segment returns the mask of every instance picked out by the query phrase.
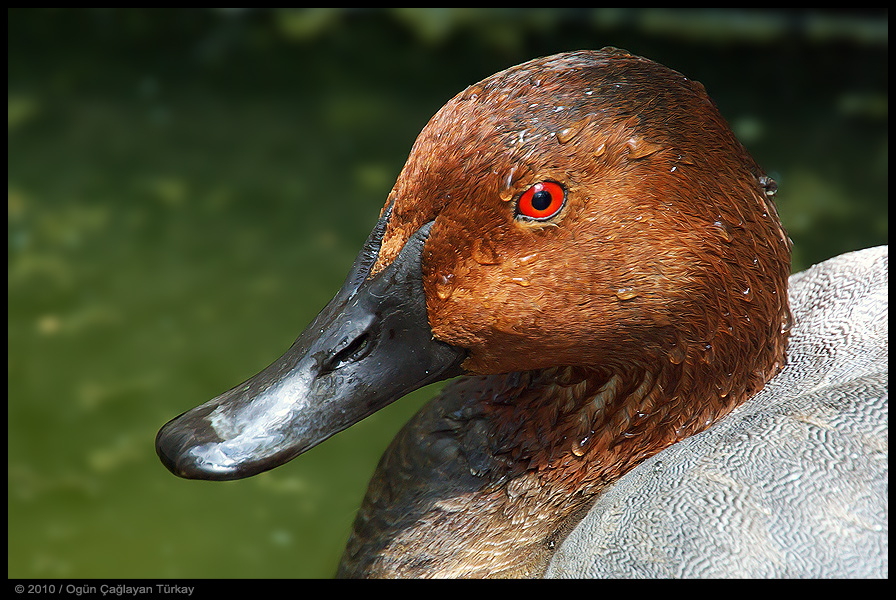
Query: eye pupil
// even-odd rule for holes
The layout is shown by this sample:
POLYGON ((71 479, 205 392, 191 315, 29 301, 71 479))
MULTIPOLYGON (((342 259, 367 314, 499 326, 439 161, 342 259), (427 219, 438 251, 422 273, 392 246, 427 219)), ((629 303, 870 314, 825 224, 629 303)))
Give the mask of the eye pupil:
POLYGON ((542 189, 535 193, 532 197, 531 203, 533 208, 537 211, 546 211, 552 202, 552 197, 550 192, 542 189))
POLYGON ((565 204, 566 196, 565 188, 559 183, 552 181, 543 181, 532 186, 519 197, 516 208, 517 218, 528 220, 547 221, 559 213, 565 204))

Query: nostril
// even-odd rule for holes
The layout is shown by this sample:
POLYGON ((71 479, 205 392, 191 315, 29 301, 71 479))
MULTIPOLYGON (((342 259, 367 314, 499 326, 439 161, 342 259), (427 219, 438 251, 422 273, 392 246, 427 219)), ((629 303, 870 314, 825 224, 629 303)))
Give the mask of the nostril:
POLYGON ((373 340, 370 332, 365 331, 349 342, 340 350, 334 353, 330 359, 325 362, 321 370, 322 374, 338 369, 346 364, 360 360, 369 353, 373 346, 373 340))

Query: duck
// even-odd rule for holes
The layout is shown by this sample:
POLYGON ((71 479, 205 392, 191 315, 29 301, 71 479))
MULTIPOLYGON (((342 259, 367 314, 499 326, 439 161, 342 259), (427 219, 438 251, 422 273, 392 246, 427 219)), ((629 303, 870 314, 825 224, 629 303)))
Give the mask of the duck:
MULTIPOLYGON (((245 478, 282 465, 412 391, 436 381, 450 380, 399 432, 380 459, 355 521, 336 576, 350 578, 517 578, 619 574, 601 566, 604 555, 651 547, 638 537, 615 547, 606 524, 622 500, 650 496, 651 487, 626 486, 646 465, 669 464, 658 472, 681 472, 660 455, 705 437, 726 422, 750 421, 741 408, 768 390, 788 364, 788 345, 794 325, 789 296, 791 244, 774 204, 777 186, 740 143, 701 84, 657 62, 614 48, 568 52, 530 60, 470 85, 445 104, 423 128, 343 286, 279 359, 245 382, 164 424, 155 438, 161 463, 178 477, 218 481, 245 478)), ((651 516, 632 516, 632 531, 651 516)), ((668 521, 665 542, 676 543, 668 521)))

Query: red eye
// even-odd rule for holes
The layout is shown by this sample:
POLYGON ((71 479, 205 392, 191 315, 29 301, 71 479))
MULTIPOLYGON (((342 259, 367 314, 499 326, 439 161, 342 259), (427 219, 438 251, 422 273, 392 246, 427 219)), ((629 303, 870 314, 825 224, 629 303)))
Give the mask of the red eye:
POLYGON ((517 205, 517 214, 527 219, 538 220, 546 220, 557 214, 562 208, 565 202, 565 190, 560 184, 550 181, 545 181, 534 185, 522 194, 517 205))

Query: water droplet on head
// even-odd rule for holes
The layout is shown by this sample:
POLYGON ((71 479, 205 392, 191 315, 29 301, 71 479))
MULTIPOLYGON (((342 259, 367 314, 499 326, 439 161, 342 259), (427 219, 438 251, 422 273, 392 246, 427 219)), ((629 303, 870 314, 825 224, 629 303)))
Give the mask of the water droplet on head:
POLYGON ((723 240, 730 243, 733 239, 732 235, 726 224, 722 222, 721 217, 719 217, 713 224, 717 229, 719 233, 723 240))
POLYGON ((629 139, 627 143, 629 150, 629 158, 634 160, 643 158, 655 154, 664 148, 661 145, 650 142, 639 136, 634 136, 629 139))
POLYGON ((556 135, 557 139, 560 144, 565 144, 577 136, 584 128, 586 124, 590 121, 591 115, 589 115, 570 125, 560 130, 556 135))
POLYGON ((571 127, 567 127, 557 132, 556 137, 560 144, 565 144, 571 140, 578 132, 577 128, 571 127))
POLYGON ((717 389, 721 398, 726 398, 730 393, 734 383, 732 374, 728 373, 725 378, 721 382, 716 384, 717 389))
POLYGON ((668 358, 672 364, 681 364, 684 360, 686 356, 685 351, 679 344, 670 350, 668 354, 668 358))
POLYGON ((739 228, 744 226, 743 220, 737 210, 733 210, 724 212, 720 215, 722 219, 731 225, 739 228))
POLYGON ((440 300, 447 300, 451 295, 455 285, 453 273, 439 273, 436 279, 436 294, 440 300))
POLYGON ((615 292, 615 296, 620 300, 629 300, 634 298, 638 296, 638 292, 631 288, 620 288, 615 292))
POLYGON ((524 165, 514 165, 508 168, 501 181, 501 188, 498 193, 500 199, 506 202, 511 200, 519 184, 521 179, 531 173, 531 169, 524 165))

